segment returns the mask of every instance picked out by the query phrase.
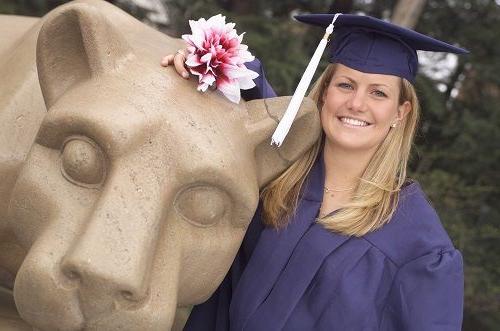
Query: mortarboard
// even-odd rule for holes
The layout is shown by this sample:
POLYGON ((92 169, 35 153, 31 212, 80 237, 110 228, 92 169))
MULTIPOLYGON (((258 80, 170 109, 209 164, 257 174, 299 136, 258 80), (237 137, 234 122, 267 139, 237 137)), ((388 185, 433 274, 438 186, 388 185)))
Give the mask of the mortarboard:
MULTIPOLYGON (((462 54, 468 51, 417 32, 373 17, 367 16, 345 14, 338 17, 335 23, 335 31, 331 43, 331 50, 329 62, 336 63, 341 63, 352 68, 363 72, 396 75, 414 83, 418 67, 417 50, 440 52, 446 52, 462 54)), ((326 28, 331 22, 334 15, 328 14, 295 15, 297 21, 326 28)))
POLYGON ((414 83, 418 68, 417 50, 454 53, 461 54, 468 53, 468 51, 409 29, 369 16, 346 14, 309 14, 294 16, 298 21, 308 24, 320 26, 326 28, 326 32, 307 68, 295 92, 291 102, 271 141, 280 146, 290 127, 311 80, 325 46, 328 37, 335 27, 330 50, 329 62, 342 64, 362 72, 395 75, 414 83))

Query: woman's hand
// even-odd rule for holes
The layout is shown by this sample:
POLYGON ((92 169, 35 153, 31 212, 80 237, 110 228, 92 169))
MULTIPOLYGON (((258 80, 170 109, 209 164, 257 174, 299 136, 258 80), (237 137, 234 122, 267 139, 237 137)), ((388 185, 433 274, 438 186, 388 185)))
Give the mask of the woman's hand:
POLYGON ((170 66, 168 65, 174 64, 174 66, 178 74, 184 78, 187 79, 189 78, 189 74, 184 64, 186 60, 186 50, 179 50, 174 54, 169 54, 164 57, 161 61, 161 65, 165 67, 170 66))

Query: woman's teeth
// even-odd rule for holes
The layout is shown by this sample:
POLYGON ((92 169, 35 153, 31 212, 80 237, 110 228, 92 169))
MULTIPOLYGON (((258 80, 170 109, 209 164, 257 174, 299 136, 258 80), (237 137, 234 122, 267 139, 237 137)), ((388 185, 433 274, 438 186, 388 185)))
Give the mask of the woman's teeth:
POLYGON ((341 122, 351 125, 356 126, 368 126, 369 124, 367 122, 355 119, 344 117, 340 117, 341 122))

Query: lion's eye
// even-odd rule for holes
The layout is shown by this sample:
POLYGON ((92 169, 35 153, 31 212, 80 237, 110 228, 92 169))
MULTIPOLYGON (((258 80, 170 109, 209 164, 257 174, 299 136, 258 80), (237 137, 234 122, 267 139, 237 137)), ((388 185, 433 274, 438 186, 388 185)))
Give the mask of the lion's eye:
POLYGON ((74 138, 65 142, 61 156, 61 166, 64 177, 74 184, 86 187, 98 185, 104 180, 105 164, 103 155, 99 147, 92 142, 82 138, 74 138))
POLYGON ((227 211, 227 207, 230 199, 227 193, 217 187, 206 185, 201 185, 188 188, 179 193, 174 202, 175 209, 185 220, 194 225, 206 227, 216 224, 224 216, 227 211))

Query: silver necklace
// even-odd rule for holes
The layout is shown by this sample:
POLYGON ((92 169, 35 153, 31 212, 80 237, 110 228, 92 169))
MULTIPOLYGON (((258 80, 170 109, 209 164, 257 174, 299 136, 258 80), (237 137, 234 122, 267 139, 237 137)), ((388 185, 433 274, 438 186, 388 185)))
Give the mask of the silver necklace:
POLYGON ((338 192, 344 192, 353 190, 356 187, 354 186, 348 188, 338 189, 329 188, 326 186, 324 186, 324 188, 325 192, 329 193, 338 192))
POLYGON ((334 197, 334 193, 344 192, 351 191, 355 189, 355 186, 347 188, 339 189, 328 188, 325 184, 324 189, 325 193, 329 194, 331 196, 329 197, 334 197))

